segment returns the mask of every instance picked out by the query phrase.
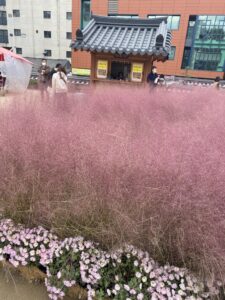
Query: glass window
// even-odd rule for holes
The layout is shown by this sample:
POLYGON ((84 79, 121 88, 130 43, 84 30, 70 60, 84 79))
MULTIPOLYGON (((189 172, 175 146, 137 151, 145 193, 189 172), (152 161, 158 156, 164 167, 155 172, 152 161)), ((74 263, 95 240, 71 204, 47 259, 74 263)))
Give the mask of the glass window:
POLYGON ((167 28, 170 30, 177 30, 179 29, 180 21, 180 16, 178 15, 149 15, 148 18, 160 18, 167 17, 167 28))
POLYGON ((71 58, 72 56, 72 52, 70 51, 66 51, 66 56, 67 58, 71 58))
POLYGON ((190 68, 189 67, 189 61, 191 53, 191 48, 189 47, 185 47, 183 56, 182 65, 182 69, 190 68))
POLYGON ((47 49, 45 50, 44 51, 44 56, 49 57, 53 56, 52 55, 52 50, 47 49))
POLYGON ((66 15, 66 19, 68 20, 72 20, 72 12, 67 12, 66 15))
POLYGON ((16 48, 16 53, 18 54, 22 54, 22 48, 16 48))
POLYGON ((171 16, 167 19, 171 18, 171 22, 169 23, 170 27, 169 29, 174 30, 178 30, 179 28, 180 20, 180 16, 171 16))
POLYGON ((13 10, 13 17, 20 17, 20 10, 13 10))
POLYGON ((0 11, 0 25, 7 25, 7 18, 6 11, 0 11))
POLYGON ((72 32, 66 32, 66 38, 70 40, 72 39, 72 32))
POLYGON ((17 36, 21 36, 21 29, 14 29, 14 35, 17 36))
POLYGON ((51 11, 43 11, 43 18, 46 19, 51 19, 51 11))
POLYGON ((91 13, 90 0, 80 0, 82 1, 81 5, 82 3, 81 12, 81 28, 83 29, 89 22, 91 17, 91 13))
POLYGON ((0 43, 8 43, 8 30, 0 30, 0 43))
POLYGON ((169 55, 169 60, 174 60, 175 59, 176 47, 175 46, 171 46, 170 52, 169 55))
POLYGON ((224 67, 225 47, 225 15, 218 16, 214 15, 206 16, 208 15, 203 15, 199 16, 190 16, 185 45, 189 47, 185 50, 183 56, 182 68, 187 68, 195 70, 205 70, 222 72, 224 67), (192 20, 195 20, 193 24, 192 20))
POLYGON ((194 51, 194 58, 195 56, 194 63, 194 69, 197 70, 206 70, 213 71, 217 69, 217 65, 220 63, 221 57, 221 52, 219 49, 209 48, 195 48, 194 51))
POLYGON ((51 31, 44 31, 44 38, 51 38, 51 31))
POLYGON ((6 6, 6 0, 0 0, 0 6, 6 6))

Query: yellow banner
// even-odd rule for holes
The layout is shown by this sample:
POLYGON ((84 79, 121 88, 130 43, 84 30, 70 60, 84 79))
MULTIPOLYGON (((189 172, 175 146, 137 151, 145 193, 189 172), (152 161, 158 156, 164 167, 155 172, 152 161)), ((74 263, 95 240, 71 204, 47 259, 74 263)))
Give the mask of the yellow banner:
POLYGON ((143 63, 133 63, 132 66, 132 81, 140 82, 142 81, 143 73, 143 67, 144 67, 143 63))
POLYGON ((97 65, 97 78, 107 78, 108 68, 108 61, 106 60, 98 60, 97 65))

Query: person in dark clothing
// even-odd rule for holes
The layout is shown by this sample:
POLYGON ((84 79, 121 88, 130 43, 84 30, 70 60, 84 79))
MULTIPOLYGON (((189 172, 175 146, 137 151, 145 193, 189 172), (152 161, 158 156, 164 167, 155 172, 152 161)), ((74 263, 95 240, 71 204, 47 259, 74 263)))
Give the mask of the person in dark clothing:
POLYGON ((157 83, 159 76, 157 73, 157 68, 154 66, 153 66, 151 71, 148 75, 147 77, 147 81, 151 87, 153 87, 157 86, 157 83))
POLYGON ((46 97, 48 98, 48 93, 47 91, 49 80, 50 67, 47 65, 47 61, 46 59, 42 59, 42 63, 38 70, 39 75, 38 80, 38 85, 41 92, 41 95, 42 99, 46 97))
POLYGON ((3 90, 4 86, 4 79, 1 72, 0 73, 0 90, 3 90))

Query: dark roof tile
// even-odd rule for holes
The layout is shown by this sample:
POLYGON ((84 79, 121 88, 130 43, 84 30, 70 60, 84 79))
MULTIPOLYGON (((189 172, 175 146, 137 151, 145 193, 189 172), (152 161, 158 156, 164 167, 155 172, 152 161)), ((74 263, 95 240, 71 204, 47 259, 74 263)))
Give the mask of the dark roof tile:
POLYGON ((89 23, 82 32, 83 38, 80 37, 81 32, 79 30, 79 37, 72 43, 71 47, 75 50, 84 50, 94 52, 116 53, 120 54, 147 55, 153 55, 151 54, 167 56, 170 50, 171 44, 171 33, 166 26, 167 18, 146 19, 128 19, 112 17, 93 16, 89 23), (162 42, 156 44, 156 38, 160 36, 157 40, 162 42))

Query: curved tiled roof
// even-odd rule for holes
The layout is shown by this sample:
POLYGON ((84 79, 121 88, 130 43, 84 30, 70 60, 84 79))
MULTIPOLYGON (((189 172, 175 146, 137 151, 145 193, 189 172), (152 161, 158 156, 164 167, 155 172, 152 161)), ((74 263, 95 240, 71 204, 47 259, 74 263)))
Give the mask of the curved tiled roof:
POLYGON ((83 31, 78 30, 76 39, 71 46, 74 50, 82 50, 94 52, 99 52, 123 54, 144 55, 153 55, 167 57, 170 50, 171 42, 171 33, 166 26, 167 18, 146 19, 127 19, 116 17, 112 17, 92 16, 91 20, 83 31))

